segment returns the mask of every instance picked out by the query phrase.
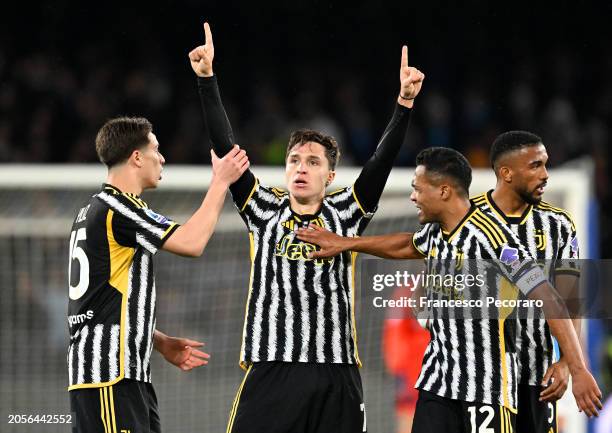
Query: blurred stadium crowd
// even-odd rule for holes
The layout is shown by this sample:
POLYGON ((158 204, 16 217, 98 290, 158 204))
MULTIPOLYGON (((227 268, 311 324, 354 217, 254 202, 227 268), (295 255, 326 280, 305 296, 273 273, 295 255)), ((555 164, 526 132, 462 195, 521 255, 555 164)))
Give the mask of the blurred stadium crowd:
POLYGON ((50 3, 14 5, 0 20, 0 162, 96 162, 93 141, 97 130, 106 119, 120 114, 143 115, 153 121, 168 163, 208 164, 209 154, 193 75, 187 62, 187 51, 203 40, 202 19, 211 21, 217 49, 215 68, 238 142, 248 150, 253 164, 281 164, 289 131, 300 126, 321 129, 337 137, 343 149, 343 164, 361 164, 371 154, 390 114, 397 89, 397 70, 401 43, 409 43, 409 60, 428 75, 399 165, 412 165, 415 154, 425 146, 451 146, 465 153, 476 168, 488 166, 488 146, 500 131, 525 128, 542 136, 549 151, 551 167, 582 156, 590 156, 595 163, 595 183, 600 204, 602 256, 608 257, 612 223, 608 168, 612 118, 612 62, 606 36, 610 5, 590 6, 564 5, 494 6, 475 0, 467 6, 434 4, 423 6, 382 5, 374 9, 366 2, 356 3, 349 9, 316 2, 297 4, 201 4, 194 0, 155 6, 123 5, 120 10, 109 3, 92 8, 65 0, 50 3))

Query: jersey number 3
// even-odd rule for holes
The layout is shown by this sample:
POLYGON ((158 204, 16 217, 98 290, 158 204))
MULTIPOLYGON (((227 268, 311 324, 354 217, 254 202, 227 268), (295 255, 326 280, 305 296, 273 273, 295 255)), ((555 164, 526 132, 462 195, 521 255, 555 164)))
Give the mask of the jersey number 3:
POLYGON ((73 300, 77 300, 83 296, 88 289, 89 281, 89 262, 86 254, 82 247, 79 246, 79 241, 85 241, 87 236, 86 229, 84 227, 72 232, 70 237, 69 258, 68 278, 69 280, 69 297, 73 300), (74 260, 78 260, 80 270, 78 282, 76 286, 72 286, 72 265, 74 260))

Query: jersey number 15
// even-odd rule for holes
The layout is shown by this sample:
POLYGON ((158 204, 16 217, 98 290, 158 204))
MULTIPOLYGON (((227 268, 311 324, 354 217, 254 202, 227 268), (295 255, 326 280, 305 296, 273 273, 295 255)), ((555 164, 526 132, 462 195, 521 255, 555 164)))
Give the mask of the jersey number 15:
POLYGON ((68 270, 69 288, 69 297, 73 300, 77 300, 83 296, 88 289, 89 281, 89 262, 86 254, 82 247, 78 245, 80 241, 85 241, 87 236, 85 226, 75 231, 71 231, 69 253, 69 266, 68 270), (80 271, 77 286, 72 286, 72 266, 73 260, 78 260, 80 271))

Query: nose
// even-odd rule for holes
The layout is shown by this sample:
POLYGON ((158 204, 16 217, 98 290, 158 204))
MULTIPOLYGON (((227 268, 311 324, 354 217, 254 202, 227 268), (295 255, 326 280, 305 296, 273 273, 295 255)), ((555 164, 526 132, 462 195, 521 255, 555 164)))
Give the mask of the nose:
POLYGON ((300 162, 297 167, 298 174, 299 173, 306 173, 306 164, 304 162, 300 162))
POLYGON ((410 199, 411 201, 416 203, 416 192, 413 190, 410 195, 410 199))
POLYGON ((544 165, 543 167, 542 178, 545 181, 547 181, 549 177, 547 169, 544 165))
POLYGON ((164 156, 160 153, 159 155, 160 157, 160 161, 161 165, 164 165, 165 164, 165 160, 164 156))

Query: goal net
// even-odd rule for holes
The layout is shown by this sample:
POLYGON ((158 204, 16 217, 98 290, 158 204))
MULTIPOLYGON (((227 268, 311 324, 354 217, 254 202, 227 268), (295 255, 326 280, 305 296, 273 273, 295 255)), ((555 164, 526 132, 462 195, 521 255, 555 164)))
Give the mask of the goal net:
MULTIPOLYGON (((57 166, 0 166, 0 287, 2 291, 0 306, 0 401, 5 423, 9 414, 69 414, 66 360, 67 338, 67 283, 69 230, 76 212, 101 185, 106 175, 104 167, 75 165, 57 166)), ((249 241, 244 225, 228 198, 215 233, 201 258, 188 259, 161 252, 156 256, 158 328, 169 335, 189 337, 206 342, 205 349, 212 357, 208 366, 186 373, 169 365, 158 355, 153 356, 152 374, 159 401, 163 429, 167 432, 219 432, 225 430, 232 402, 244 373, 238 366, 238 361, 249 275, 249 241)), ((357 306, 358 335, 369 432, 391 432, 395 430, 395 381, 386 369, 381 347, 385 311, 357 306)), ((153 209, 183 223, 199 205, 210 177, 210 167, 170 167, 164 169, 164 179, 158 190, 144 193, 143 197, 153 209)), ((584 252, 590 242, 587 226, 591 190, 589 168, 580 167, 552 170, 545 200, 570 211, 574 215, 584 252)), ((413 169, 394 169, 376 215, 365 234, 379 234, 397 231, 414 231, 418 226, 414 208, 409 199, 413 169)), ((283 187, 283 169, 257 167, 252 169, 264 184, 283 187)), ((491 170, 475 170, 472 195, 488 190, 495 185, 491 170)), ((66 426, 28 424, 17 427, 20 432, 67 431, 66 426)), ((357 176, 358 169, 340 169, 334 185, 349 186, 357 176)), ((366 302, 367 293, 356 297, 358 304, 366 302)), ((585 431, 578 420, 573 432, 585 431)), ((572 406, 567 411, 572 422, 572 406)))

